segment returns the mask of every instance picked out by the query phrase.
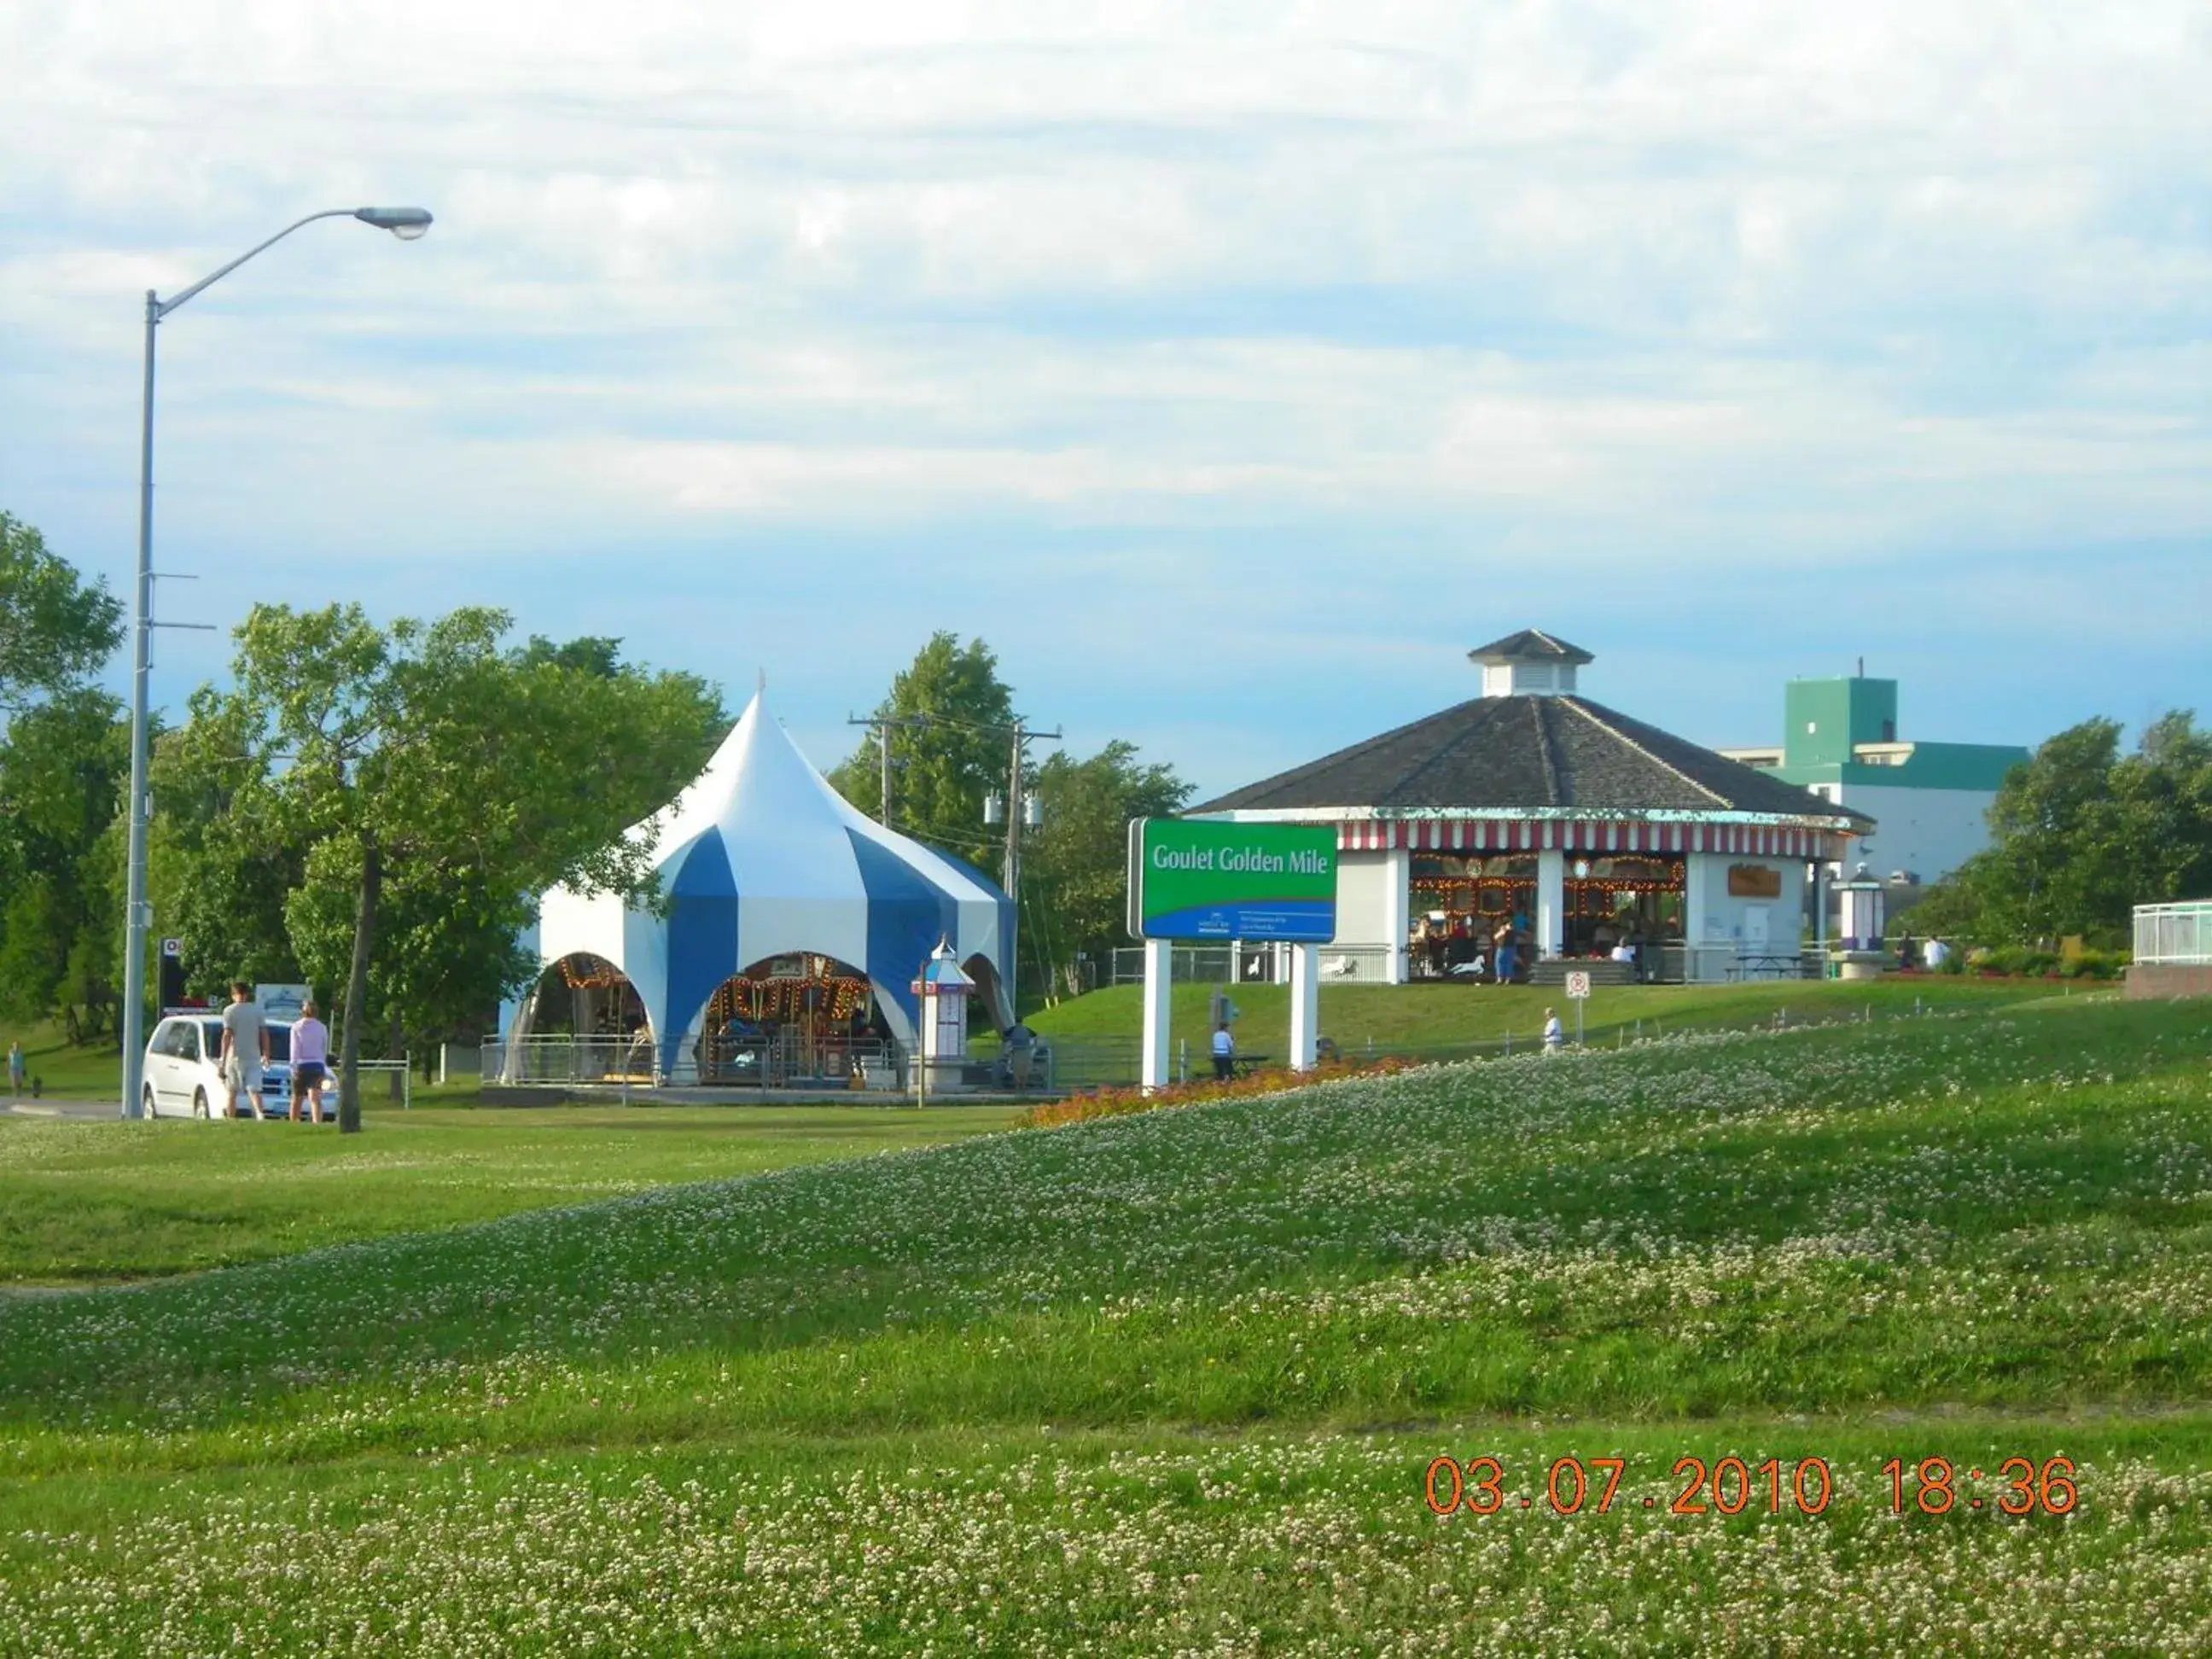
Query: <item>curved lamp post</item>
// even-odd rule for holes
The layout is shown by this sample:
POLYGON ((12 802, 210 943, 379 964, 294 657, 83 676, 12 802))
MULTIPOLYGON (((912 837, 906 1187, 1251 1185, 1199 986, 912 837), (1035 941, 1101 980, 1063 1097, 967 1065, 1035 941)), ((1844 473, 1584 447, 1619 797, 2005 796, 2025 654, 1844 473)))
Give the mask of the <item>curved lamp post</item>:
POLYGON ((151 521, 153 491, 154 398, 156 328, 164 317, 289 234, 319 219, 349 216, 410 241, 423 236, 434 222, 431 213, 418 207, 365 207, 323 210, 302 218, 191 286, 163 301, 152 289, 146 293, 139 538, 133 633, 134 645, 125 955, 122 1000, 122 1115, 131 1119, 142 1115, 143 1088, 143 1000, 146 945, 152 915, 146 899, 148 812, 149 683, 151 622, 151 521))

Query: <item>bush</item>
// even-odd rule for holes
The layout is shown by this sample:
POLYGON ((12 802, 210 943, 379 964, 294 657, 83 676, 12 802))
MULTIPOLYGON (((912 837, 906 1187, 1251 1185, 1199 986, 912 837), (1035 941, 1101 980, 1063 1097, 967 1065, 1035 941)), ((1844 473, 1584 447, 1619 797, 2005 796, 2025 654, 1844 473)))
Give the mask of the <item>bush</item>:
POLYGON ((2062 958, 2057 970, 2063 977, 2109 980, 2117 977, 2130 958, 2130 953, 2126 951, 2086 949, 2073 957, 2062 958))
POLYGON ((2117 977, 2130 957, 2126 951, 2088 948, 2069 957, 2036 946, 2002 945, 1977 948, 1967 953, 1964 965, 1983 974, 2022 977, 2054 977, 2108 980, 2117 977))
POLYGON ((2055 951, 2021 945, 2003 945, 1982 949, 1973 953, 1973 965, 1983 973, 2010 976, 2047 977, 2057 969, 2060 959, 2055 951))

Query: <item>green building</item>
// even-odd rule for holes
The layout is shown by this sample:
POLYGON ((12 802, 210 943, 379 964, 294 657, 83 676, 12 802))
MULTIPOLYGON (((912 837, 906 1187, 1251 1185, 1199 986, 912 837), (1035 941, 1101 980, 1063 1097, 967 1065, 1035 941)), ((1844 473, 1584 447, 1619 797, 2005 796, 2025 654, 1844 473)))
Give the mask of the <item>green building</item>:
POLYGON ((2030 757, 2025 746, 1918 742, 1899 737, 1898 681, 1860 677, 1795 679, 1785 686, 1784 739, 1778 746, 1723 750, 1723 753, 1876 821, 1854 855, 1878 874, 1924 883, 1940 879, 1987 842, 1985 816, 2006 774, 2030 757))

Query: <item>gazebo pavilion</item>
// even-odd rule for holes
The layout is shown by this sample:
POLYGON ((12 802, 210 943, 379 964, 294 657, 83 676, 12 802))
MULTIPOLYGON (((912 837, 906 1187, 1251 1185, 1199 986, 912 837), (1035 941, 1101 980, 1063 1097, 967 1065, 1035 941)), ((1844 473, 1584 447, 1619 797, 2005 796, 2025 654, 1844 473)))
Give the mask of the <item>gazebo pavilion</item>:
POLYGON ((1499 940, 1509 937, 1534 978, 1555 978, 1564 963, 1602 961, 1626 942, 1641 977, 1687 981, 1802 972, 1801 930, 1809 914, 1818 933, 1826 907, 1816 901, 1824 866, 1840 861, 1873 821, 1580 696, 1576 679, 1592 655, 1542 630, 1525 629, 1469 653, 1482 673, 1480 696, 1199 805, 1192 817, 1334 825, 1340 849, 1338 942, 1321 951, 1323 976, 1401 981, 1410 977, 1468 976, 1478 958, 1494 975, 1499 940))

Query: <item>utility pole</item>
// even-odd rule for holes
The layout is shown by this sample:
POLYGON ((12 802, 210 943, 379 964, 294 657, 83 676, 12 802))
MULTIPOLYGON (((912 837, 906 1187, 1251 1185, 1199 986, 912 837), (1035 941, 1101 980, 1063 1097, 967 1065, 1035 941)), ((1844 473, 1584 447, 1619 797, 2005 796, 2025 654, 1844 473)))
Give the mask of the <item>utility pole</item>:
MULTIPOLYGON (((867 727, 876 732, 879 746, 881 807, 878 818, 886 829, 891 828, 890 810, 892 770, 889 749, 892 730, 944 726, 1008 738, 1011 743, 1008 787, 1005 797, 1006 838, 1002 867, 1003 885, 1017 912, 1014 937, 1004 969, 1010 1006, 1017 997, 1022 831, 1040 826, 1035 803, 1024 788, 1026 746, 1032 740, 1063 741, 1062 731, 1036 732, 1029 729, 1024 718, 1018 716, 1012 726, 977 726, 948 717, 927 714, 855 716, 848 714, 848 726, 867 727)), ((997 823, 998 797, 986 796, 985 825, 997 823)))
POLYGON ((1006 966, 1009 1004, 1018 1019, 1018 965, 1019 945, 1021 836, 1024 827, 1037 827, 1033 799, 1024 791, 1026 744, 1033 738, 1060 742, 1064 734, 1057 728, 1048 732, 1031 732, 1018 715, 1010 732, 1012 742, 1009 786, 1006 799, 1006 843, 1004 868, 1006 890, 1015 905, 1016 925, 1006 966))
POLYGON ((145 293, 137 560, 132 629, 133 653, 125 946, 119 1035, 122 1049, 121 1116, 135 1119, 143 1115, 143 1005, 146 945, 154 915, 147 897, 149 814, 148 781, 150 720, 149 696, 151 630, 159 625, 151 616, 156 574, 151 567, 154 490, 155 362, 157 326, 171 313, 206 289, 299 228, 321 219, 348 216, 410 241, 423 236, 434 221, 431 213, 418 207, 329 209, 300 219, 191 286, 162 299, 152 289, 145 293))
POLYGON ((880 773, 878 821, 887 829, 891 828, 892 764, 889 736, 893 729, 919 726, 927 723, 926 717, 902 718, 884 715, 860 718, 848 715, 848 726, 868 727, 875 731, 878 741, 880 773))

